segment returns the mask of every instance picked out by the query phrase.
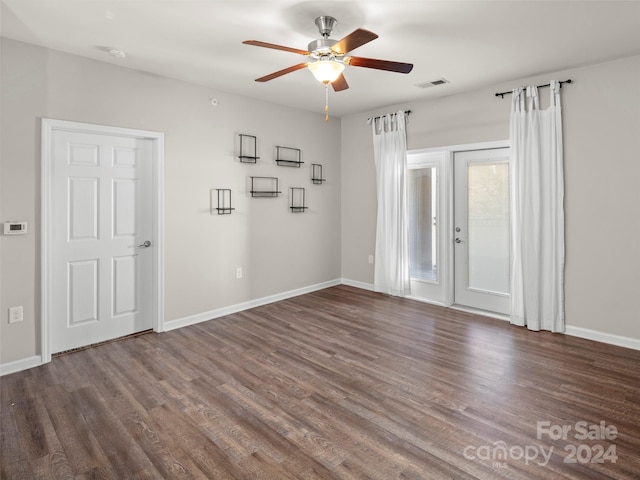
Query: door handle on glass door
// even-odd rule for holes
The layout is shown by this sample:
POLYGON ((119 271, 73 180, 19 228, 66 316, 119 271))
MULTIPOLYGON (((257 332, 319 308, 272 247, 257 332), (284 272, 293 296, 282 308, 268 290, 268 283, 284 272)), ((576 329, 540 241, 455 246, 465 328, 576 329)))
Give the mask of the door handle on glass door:
POLYGON ((151 246, 151 242, 148 240, 145 241, 145 242, 137 246, 140 248, 147 248, 151 246))

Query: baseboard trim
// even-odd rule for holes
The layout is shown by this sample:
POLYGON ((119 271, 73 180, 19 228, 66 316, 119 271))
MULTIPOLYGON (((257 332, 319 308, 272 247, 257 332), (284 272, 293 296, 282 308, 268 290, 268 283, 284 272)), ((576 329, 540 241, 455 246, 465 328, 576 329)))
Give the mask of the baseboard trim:
POLYGON ((264 297, 198 314, 169 321, 165 321, 163 331, 166 332, 217 318, 275 302, 338 285, 342 283, 341 279, 335 279, 329 281, 285 292, 264 297))
POLYGON ((358 288, 371 291, 374 291, 374 286, 373 284, 357 281, 344 278, 341 279, 341 284, 358 288))
POLYGON ((580 327, 566 325, 565 334, 568 335, 618 346, 636 350, 640 350, 640 340, 634 338, 616 335, 580 327))
POLYGON ((33 356, 22 359, 2 364, 0 364, 0 376, 8 375, 32 368, 40 366, 43 364, 41 356, 33 356))

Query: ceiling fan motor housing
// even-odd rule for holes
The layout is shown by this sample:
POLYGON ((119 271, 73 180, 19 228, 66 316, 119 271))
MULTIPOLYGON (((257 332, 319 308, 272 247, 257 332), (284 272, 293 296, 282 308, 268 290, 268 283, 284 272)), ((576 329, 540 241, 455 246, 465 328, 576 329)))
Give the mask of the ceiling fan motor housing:
POLYGON ((331 48, 338 42, 332 39, 326 38, 320 38, 322 39, 315 40, 309 43, 308 47, 308 51, 311 52, 312 56, 316 56, 319 57, 328 55, 332 53, 331 48))

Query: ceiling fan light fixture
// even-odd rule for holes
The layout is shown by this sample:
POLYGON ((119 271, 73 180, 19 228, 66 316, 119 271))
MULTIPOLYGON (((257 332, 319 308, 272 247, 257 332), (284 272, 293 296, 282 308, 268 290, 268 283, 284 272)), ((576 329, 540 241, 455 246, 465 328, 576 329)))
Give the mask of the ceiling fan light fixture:
POLYGON ((316 61, 309 64, 308 67, 318 81, 325 84, 331 83, 337 79, 343 71, 345 67, 344 63, 339 62, 334 59, 329 58, 325 59, 319 59, 316 61))

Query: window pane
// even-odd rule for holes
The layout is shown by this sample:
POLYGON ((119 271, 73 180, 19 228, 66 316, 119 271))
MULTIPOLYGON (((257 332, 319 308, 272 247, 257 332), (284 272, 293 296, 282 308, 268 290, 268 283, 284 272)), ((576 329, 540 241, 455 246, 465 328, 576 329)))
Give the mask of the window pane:
POLYGON ((509 204, 509 163, 487 163, 485 164, 469 164, 468 169, 468 249, 469 287, 485 291, 509 294, 510 233, 509 204))
POLYGON ((408 212, 409 234, 410 266, 410 274, 412 278, 432 282, 438 282, 437 267, 437 226, 436 217, 437 207, 436 203, 437 193, 437 167, 425 167, 408 170, 408 212))

